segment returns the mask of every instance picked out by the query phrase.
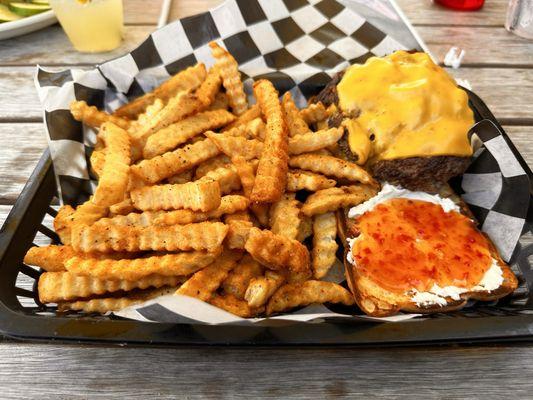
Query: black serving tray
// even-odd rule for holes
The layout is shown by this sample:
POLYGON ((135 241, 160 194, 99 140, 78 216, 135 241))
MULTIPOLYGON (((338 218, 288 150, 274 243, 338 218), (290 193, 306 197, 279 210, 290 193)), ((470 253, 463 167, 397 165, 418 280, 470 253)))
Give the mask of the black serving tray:
MULTIPOLYGON (((347 345, 396 345, 462 342, 523 341, 533 339, 533 307, 527 305, 522 308, 485 305, 478 305, 463 311, 393 323, 379 323, 356 320, 328 320, 318 323, 295 323, 291 325, 274 327, 155 323, 121 319, 110 316, 89 316, 81 314, 56 315, 54 307, 45 306, 38 301, 35 284, 32 291, 17 286, 17 277, 21 274, 37 282, 40 272, 24 264, 23 257, 38 232, 57 242, 56 234, 41 223, 46 215, 54 217, 57 212, 50 206, 56 195, 56 185, 49 151, 45 151, 0 231, 0 333, 11 338, 45 341, 171 346, 180 345, 326 345, 330 346, 347 345), (24 300, 33 300, 29 307, 24 300)), ((530 169, 483 101, 470 91, 470 104, 477 120, 490 119, 500 130, 526 172, 533 182, 533 175, 530 169)), ((527 257, 533 253, 533 245, 520 248, 512 258, 520 257, 520 262, 529 264, 527 257)), ((530 229, 533 213, 530 205, 526 229, 530 229)))

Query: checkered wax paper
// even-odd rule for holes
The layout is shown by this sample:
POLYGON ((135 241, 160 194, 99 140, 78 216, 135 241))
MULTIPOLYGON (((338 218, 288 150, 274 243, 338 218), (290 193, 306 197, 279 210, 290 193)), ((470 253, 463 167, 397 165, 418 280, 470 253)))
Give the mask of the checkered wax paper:
MULTIPOLYGON (((124 103, 149 91, 173 74, 198 62, 211 66, 214 62, 207 43, 215 39, 237 59, 247 93, 251 96, 251 86, 254 80, 264 78, 271 80, 280 92, 289 91, 300 106, 305 105, 307 98, 318 93, 335 73, 355 63, 361 63, 373 55, 382 56, 405 47, 389 33, 377 28, 354 9, 334 0, 228 0, 218 7, 204 13, 178 20, 154 32, 137 48, 130 53, 87 71, 73 69, 54 73, 38 67, 36 78, 38 93, 44 109, 44 117, 61 200, 67 204, 78 204, 86 200, 94 190, 95 180, 87 166, 96 138, 95 131, 74 120, 69 112, 69 104, 74 100, 81 100, 111 112, 124 103)), ((483 229, 491 236, 505 260, 509 260, 523 231, 529 205, 529 179, 501 132, 486 120, 475 127, 475 132, 483 143, 472 165, 459 183, 463 198, 471 206, 483 229)), ((234 323, 237 318, 208 305, 197 306, 194 299, 166 298, 150 302, 146 309, 135 307, 119 314, 132 318, 155 321, 194 320, 209 323, 234 323), (185 310, 195 309, 193 315, 185 310)), ((324 306, 313 306, 279 318, 308 321, 326 317, 346 317, 345 313, 337 313, 324 306)), ((408 32, 411 26, 400 18, 394 24, 403 23, 408 32)), ((424 48, 423 43, 418 42, 417 51, 424 48)))

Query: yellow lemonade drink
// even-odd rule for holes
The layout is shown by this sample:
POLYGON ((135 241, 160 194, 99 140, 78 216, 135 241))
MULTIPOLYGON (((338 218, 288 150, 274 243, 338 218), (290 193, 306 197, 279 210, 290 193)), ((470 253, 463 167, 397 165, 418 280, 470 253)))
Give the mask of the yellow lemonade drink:
POLYGON ((50 3, 58 19, 74 47, 81 52, 103 52, 112 50, 119 46, 122 39, 123 27, 123 13, 122 0, 50 0, 50 3))

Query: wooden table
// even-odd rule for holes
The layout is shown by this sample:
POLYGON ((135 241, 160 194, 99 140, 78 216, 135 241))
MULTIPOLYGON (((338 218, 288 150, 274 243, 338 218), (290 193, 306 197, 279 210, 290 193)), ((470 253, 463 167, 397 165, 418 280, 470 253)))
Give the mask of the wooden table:
MULTIPOLYGON (((327 398, 341 396, 407 396, 411 398, 508 397, 528 397, 533 389, 533 347, 526 345, 468 346, 381 349, 275 348, 257 349, 235 348, 152 349, 73 346, 16 342, 5 339, 0 342, 0 398, 133 398, 214 397, 327 398)), ((453 44, 467 50, 462 68, 454 72, 457 77, 467 79, 500 120, 528 163, 533 164, 533 43, 508 34, 503 27, 507 0, 488 0, 482 11, 473 13, 452 12, 433 5, 429 0, 399 0, 400 5, 440 61, 453 44)), ((131 50, 155 28, 161 1, 125 0, 126 39, 121 47, 110 54, 79 54, 72 49, 60 27, 56 25, 34 34, 0 42, 0 223, 6 217, 46 145, 41 119, 41 110, 33 83, 34 65, 86 67, 131 50)), ((183 17, 206 9, 221 2, 217 0, 175 0, 170 18, 183 17)))

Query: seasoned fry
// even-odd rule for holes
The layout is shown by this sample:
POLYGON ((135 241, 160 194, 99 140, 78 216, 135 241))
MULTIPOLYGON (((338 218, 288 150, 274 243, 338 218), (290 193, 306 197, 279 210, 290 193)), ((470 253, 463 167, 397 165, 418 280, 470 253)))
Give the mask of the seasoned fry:
POLYGON ((143 126, 147 125, 155 116, 158 113, 164 108, 165 104, 161 99, 156 99, 152 104, 148 106, 142 114, 139 114, 137 120, 132 122, 130 125, 130 131, 138 129, 143 126))
POLYGON ((299 242, 302 242, 312 235, 313 231, 313 223, 312 218, 304 215, 302 215, 299 227, 298 234, 296 238, 299 242))
POLYGON ((158 210, 168 210, 185 208, 197 211, 209 211, 215 209, 220 205, 221 197, 220 184, 206 176, 198 181, 181 184, 171 184, 148 186, 131 191, 131 198, 133 203, 136 208, 143 211, 158 210))
POLYGON ((354 206, 363 202, 376 195, 377 191, 375 187, 364 185, 360 185, 358 186, 345 186, 337 188, 331 188, 318 191, 307 198, 302 208, 302 212, 308 216, 313 216, 315 215, 333 211, 343 207, 354 206))
POLYGON ((238 68, 238 64, 231 54, 221 47, 216 42, 208 43, 211 48, 213 57, 217 60, 215 64, 222 79, 222 83, 226 91, 226 92, 230 106, 236 115, 242 115, 247 109, 248 105, 246 97, 238 68))
POLYGON ((226 94, 222 92, 217 92, 214 99, 207 109, 208 111, 221 110, 227 110, 229 106, 229 102, 226 94))
POLYGON ((218 149, 229 157, 241 156, 248 160, 260 157, 263 150, 263 143, 254 139, 249 140, 243 137, 224 135, 226 134, 217 134, 213 132, 206 132, 205 136, 212 140, 218 148, 218 149))
MULTIPOLYGON (((245 210, 244 211, 240 211, 230 214, 225 215, 224 218, 224 222, 228 225, 230 225, 230 232, 231 230, 231 223, 234 221, 244 221, 252 223, 252 219, 249 212, 245 210)), ((242 245, 242 249, 244 245, 244 243, 243 242, 242 245)))
POLYGON ((215 306, 242 318, 250 318, 258 315, 264 312, 264 307, 254 308, 250 307, 248 303, 231 294, 219 295, 217 294, 209 300, 209 303, 215 306))
POLYGON ((329 146, 336 143, 344 135, 344 129, 341 127, 337 128, 333 128, 322 130, 315 132, 311 132, 300 134, 298 136, 290 138, 288 143, 289 154, 299 154, 318 150, 329 146))
POLYGON ((178 149, 153 158, 149 160, 144 160, 138 164, 131 167, 131 171, 141 178, 150 183, 156 183, 164 179, 188 170, 213 157, 220 153, 216 145, 209 139, 205 139, 178 149))
POLYGON ((99 206, 94 204, 91 199, 79 206, 75 210, 71 207, 67 205, 60 208, 57 215, 54 220, 54 228, 58 234, 63 244, 68 245, 71 241, 71 232, 73 227, 77 225, 89 225, 108 215, 108 208, 99 206))
POLYGON ((324 277, 336 260, 336 253, 338 246, 336 241, 337 229, 337 225, 335 213, 329 212, 324 214, 315 216, 313 224, 313 237, 312 260, 312 266, 315 279, 320 279, 324 277))
POLYGON ((29 249, 26 254, 23 261, 26 264, 37 266, 48 272, 59 271, 65 270, 65 262, 77 254, 71 246, 66 246, 50 245, 48 246, 38 247, 36 246, 29 249))
POLYGON ((182 285, 176 292, 176 294, 188 296, 197 298, 203 301, 208 301, 226 278, 231 270, 236 266, 238 261, 242 255, 240 252, 232 251, 225 251, 215 262, 208 266, 197 272, 182 285))
POLYGON ((105 162, 106 152, 106 148, 102 148, 98 150, 95 149, 92 153, 90 157, 90 164, 92 169, 97 177, 101 176, 103 168, 105 162))
POLYGON ((75 212, 75 210, 69 205, 64 205, 59 209, 57 214, 53 221, 54 229, 63 244, 70 244, 70 238, 72 222, 72 218, 75 212))
POLYGON ((158 131, 149 137, 143 150, 143 157, 149 159, 172 150, 196 136, 210 129, 215 129, 225 125, 236 118, 226 110, 217 110, 215 111, 207 111, 196 114, 166 127, 158 131))
POLYGON ((266 230, 263 230, 253 227, 249 231, 248 238, 245 244, 245 248, 259 263, 272 270, 289 270, 293 272, 306 271, 310 271, 310 257, 307 248, 298 241, 289 239, 266 230))
POLYGON ((245 157, 237 155, 231 158, 231 160, 236 171, 239 177, 245 196, 250 197, 253 187, 255 179, 255 175, 253 167, 250 163, 246 161, 245 157))
POLYGON ((296 239, 298 235, 299 227, 301 220, 299 216, 301 203, 297 200, 295 198, 294 194, 285 194, 282 199, 272 205, 270 209, 270 223, 271 231, 275 234, 283 236, 289 239, 296 239))
POLYGON ((317 122, 325 120, 328 116, 327 110, 321 102, 317 103, 310 104, 305 108, 300 111, 300 115, 303 120, 309 125, 317 123, 317 122))
POLYGON ((169 277, 154 275, 149 276, 135 282, 120 280, 103 280, 87 276, 82 276, 73 274, 67 271, 61 271, 59 272, 46 272, 41 275, 38 282, 38 288, 39 298, 42 303, 52 303, 70 300, 119 291, 129 291, 135 289, 143 289, 151 287, 176 286, 182 278, 173 276, 169 277))
POLYGON ((250 307, 262 307, 276 291, 286 280, 285 274, 274 271, 266 271, 264 276, 258 277, 251 279, 244 297, 250 307))
POLYGON ((214 251, 220 246, 228 231, 229 227, 219 222, 202 222, 184 225, 137 227, 101 224, 95 224, 91 226, 78 226, 73 229, 72 236, 72 246, 76 251, 87 252, 98 251, 104 253, 108 253, 112 251, 125 251, 132 252, 148 250, 159 251, 178 251, 203 250, 214 251))
POLYGON ((198 180, 204 176, 209 172, 215 170, 219 168, 225 168, 229 167, 231 162, 229 158, 224 154, 220 154, 203 162, 196 168, 194 176, 194 180, 198 180))
POLYGON ((117 280, 134 281, 139 280, 151 275, 170 276, 184 276, 192 274, 212 263, 220 253, 222 248, 213 252, 199 251, 160 255, 156 255, 144 258, 116 260, 89 258, 75 256, 71 258, 66 262, 65 266, 68 271, 74 274, 88 276, 104 280, 117 280))
POLYGON ((341 179, 369 184, 375 184, 375 182, 368 172, 354 163, 331 156, 308 154, 304 154, 290 158, 289 165, 292 167, 307 170, 329 176, 332 176, 341 179))
POLYGON ((115 111, 113 115, 134 119, 146 109, 150 105, 159 99, 164 103, 181 91, 192 91, 199 87, 206 77, 206 69, 204 63, 200 63, 179 72, 163 83, 152 91, 122 106, 115 111))
POLYGON ((135 211, 135 206, 134 208, 133 204, 130 197, 127 198, 121 202, 114 204, 109 207, 109 211, 111 215, 126 215, 130 213, 135 211))
POLYGON ((204 81, 197 90, 196 94, 202 104, 206 107, 210 106, 213 103, 222 83, 222 80, 217 68, 213 67, 208 71, 206 79, 204 81))
POLYGON ((106 144, 106 151, 104 164, 100 175, 98 184, 94 192, 93 201, 96 205, 107 207, 120 202, 124 200, 125 194, 129 180, 129 166, 131 162, 130 145, 130 138, 127 132, 112 123, 104 123, 101 128, 100 134, 106 144))
POLYGON ((294 102, 290 93, 291 92, 286 92, 283 96, 282 100, 282 104, 286 119, 290 137, 311 132, 307 124, 301 116, 299 111, 294 102))
POLYGON ((222 287, 225 293, 230 294, 241 300, 243 300, 246 291, 251 279, 262 275, 263 269, 251 256, 245 255, 239 262, 237 266, 232 270, 224 281, 222 287))
POLYGON ((222 167, 208 172, 204 177, 205 179, 209 178, 219 183, 221 194, 227 194, 237 190, 241 187, 241 181, 238 174, 232 166, 228 166, 226 167, 222 167))
POLYGON ((341 303, 349 306, 354 304, 354 299, 351 293, 346 289, 335 283, 323 281, 310 280, 302 283, 290 283, 283 286, 274 293, 267 305, 267 315, 290 310, 290 309, 315 303, 321 304, 326 303, 341 303))
POLYGON ((188 170, 170 177, 166 181, 170 184, 182 184, 187 183, 193 180, 194 172, 193 170, 188 170))
POLYGON ((246 242, 248 239, 249 233, 253 225, 251 221, 236 219, 238 220, 233 220, 227 221, 229 229, 227 234, 227 238, 225 242, 226 246, 230 249, 244 249, 246 242))
POLYGON ((74 119, 94 128, 98 128, 106 122, 111 122, 123 129, 128 129, 130 124, 128 120, 108 114, 106 112, 98 110, 95 106, 90 106, 84 101, 73 101, 70 106, 71 113, 74 119))
POLYGON ((288 172, 287 183, 287 191, 291 192, 295 192, 300 190, 315 191, 330 188, 336 186, 336 181, 328 178, 322 175, 313 173, 308 171, 300 170, 291 170, 288 172))
POLYGON ((237 119, 222 130, 223 132, 248 123, 253 120, 261 117, 261 110, 258 104, 255 104, 243 113, 239 115, 237 119))
POLYGON ((267 122, 267 127, 264 150, 261 155, 259 163, 253 190, 251 196, 251 200, 255 202, 274 202, 280 199, 285 189, 287 179, 288 145, 288 132, 283 113, 278 98, 278 94, 271 82, 264 80, 260 80, 254 83, 254 93, 267 122))

